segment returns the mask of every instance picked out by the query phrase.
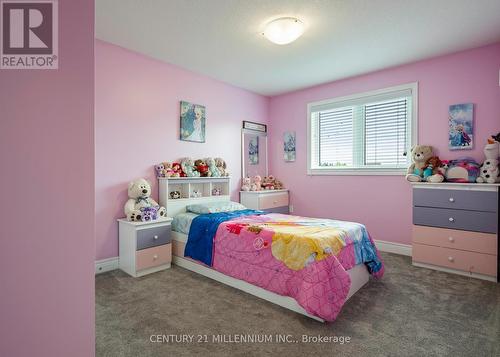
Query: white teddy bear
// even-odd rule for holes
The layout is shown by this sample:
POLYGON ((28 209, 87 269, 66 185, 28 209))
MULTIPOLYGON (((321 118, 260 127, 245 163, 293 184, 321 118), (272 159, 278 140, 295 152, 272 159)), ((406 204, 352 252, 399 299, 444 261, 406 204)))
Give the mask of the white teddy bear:
POLYGON ((150 197, 151 193, 151 187, 148 181, 143 178, 140 178, 129 183, 128 188, 128 194, 129 198, 124 207, 124 212, 128 221, 141 221, 141 209, 143 208, 152 207, 157 208, 157 215, 160 217, 166 217, 166 210, 164 207, 160 207, 156 201, 150 197))
POLYGON ((498 182, 500 174, 498 157, 500 144, 495 141, 489 141, 489 143, 485 146, 484 151, 486 158, 481 167, 480 168, 480 176, 476 178, 476 182, 481 183, 494 183, 498 182))

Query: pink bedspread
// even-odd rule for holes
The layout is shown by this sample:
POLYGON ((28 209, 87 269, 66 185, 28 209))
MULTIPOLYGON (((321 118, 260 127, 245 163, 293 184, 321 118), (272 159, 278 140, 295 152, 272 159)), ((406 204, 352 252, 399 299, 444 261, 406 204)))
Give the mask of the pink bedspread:
MULTIPOLYGON (((291 270, 282 262, 274 257, 271 251, 272 238, 274 233, 272 229, 265 228, 257 232, 248 229, 249 224, 257 224, 283 215, 270 214, 259 216, 248 216, 221 223, 214 238, 213 259, 213 269, 235 278, 240 279, 281 295, 293 297, 309 314, 317 316, 327 321, 334 321, 346 300, 351 284, 349 274, 345 271, 351 269, 359 261, 361 252, 356 252, 362 245, 357 243, 356 233, 351 237, 345 237, 345 247, 336 255, 331 255, 321 261, 314 261, 300 270, 291 270)), ((380 269, 375 275, 380 278, 383 274, 383 265, 380 269)), ((374 242, 369 238, 371 245, 374 242)))

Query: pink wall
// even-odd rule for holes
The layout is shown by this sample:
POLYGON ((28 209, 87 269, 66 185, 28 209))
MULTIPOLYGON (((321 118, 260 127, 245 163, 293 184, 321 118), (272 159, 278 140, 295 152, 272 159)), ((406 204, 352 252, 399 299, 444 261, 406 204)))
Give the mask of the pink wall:
POLYGON ((59 70, 0 70, 0 160, 2 164, 1 184, 3 188, 1 209, 0 284, 0 356, 35 356, 44 357, 65 356, 94 356, 94 261, 95 253, 94 230, 94 146, 93 142, 94 42, 94 0, 77 1, 59 1, 59 70))
POLYGON ((179 68, 101 41, 96 41, 96 209, 96 260, 118 256, 118 237, 116 219, 123 216, 123 206, 127 198, 127 185, 130 180, 140 177, 147 177, 155 184, 153 197, 157 200, 157 185, 153 171, 153 165, 162 161, 171 161, 184 156, 200 157, 221 156, 226 159, 233 177, 232 188, 233 199, 238 199, 237 189, 241 171, 241 127, 243 119, 265 123, 267 119, 268 102, 267 98, 179 68), (206 106, 207 114, 206 144, 179 141, 179 100, 186 100, 206 106))
POLYGON ((499 85, 500 43, 494 45, 415 63, 306 89, 270 98, 270 162, 271 172, 284 179, 285 183, 291 190, 291 200, 296 214, 302 215, 334 218, 364 222, 375 239, 404 243, 410 243, 411 213, 411 186, 400 176, 306 176, 306 149, 307 103, 412 82, 419 81, 419 142, 433 145, 442 159, 449 159, 467 155, 482 161, 482 148, 487 136, 500 131, 500 89, 499 85), (476 147, 473 151, 451 152, 447 149, 447 111, 450 104, 475 102, 476 147), (297 134, 297 160, 293 163, 284 163, 282 156, 282 137, 285 130, 295 130, 297 134))

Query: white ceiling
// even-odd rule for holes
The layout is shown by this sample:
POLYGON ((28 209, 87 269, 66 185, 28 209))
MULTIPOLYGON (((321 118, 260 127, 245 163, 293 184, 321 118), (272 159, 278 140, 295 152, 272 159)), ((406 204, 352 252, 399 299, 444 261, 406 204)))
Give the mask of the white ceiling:
POLYGON ((96 34, 98 38, 179 66, 264 95, 272 95, 436 56, 500 41, 500 0, 203 0, 96 0, 96 34), (280 16, 292 16, 300 18, 307 26, 304 35, 292 44, 281 46, 271 43, 261 35, 265 23, 280 16))

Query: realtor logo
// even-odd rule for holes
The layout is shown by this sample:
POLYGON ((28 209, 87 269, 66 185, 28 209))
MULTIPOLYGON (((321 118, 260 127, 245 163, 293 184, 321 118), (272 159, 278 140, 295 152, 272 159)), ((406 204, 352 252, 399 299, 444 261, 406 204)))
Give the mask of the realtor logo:
POLYGON ((1 40, 0 69, 58 69, 58 21, 57 0, 33 1, 12 1, 0 0, 1 40))

